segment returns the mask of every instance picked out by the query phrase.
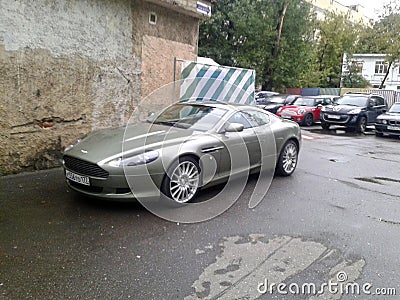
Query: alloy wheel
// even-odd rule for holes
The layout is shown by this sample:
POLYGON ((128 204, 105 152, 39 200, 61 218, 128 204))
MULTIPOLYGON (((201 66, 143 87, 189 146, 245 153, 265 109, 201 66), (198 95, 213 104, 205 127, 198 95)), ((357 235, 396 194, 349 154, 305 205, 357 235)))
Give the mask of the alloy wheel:
POLYGON ((185 203, 191 200, 196 193, 198 189, 199 185, 199 171, 197 166, 192 162, 187 160, 178 164, 178 165, 173 171, 170 177, 170 182, 169 186, 170 194, 173 200, 179 203, 185 203))

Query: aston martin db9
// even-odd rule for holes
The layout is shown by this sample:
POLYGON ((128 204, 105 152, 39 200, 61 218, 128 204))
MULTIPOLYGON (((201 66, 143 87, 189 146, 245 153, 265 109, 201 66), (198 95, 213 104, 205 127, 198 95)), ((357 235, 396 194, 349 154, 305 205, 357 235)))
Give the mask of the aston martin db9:
POLYGON ((284 120, 255 106, 237 105, 212 101, 214 102, 185 102, 173 104, 144 122, 128 125, 124 127, 99 130, 91 133, 64 149, 63 164, 68 186, 79 193, 100 198, 119 199, 132 199, 140 197, 151 197, 164 195, 178 203, 185 203, 193 199, 201 188, 210 186, 214 183, 226 181, 234 174, 256 172, 260 170, 263 156, 273 156, 272 170, 277 174, 284 176, 290 176, 296 168, 301 141, 301 135, 299 125, 289 120, 284 120), (270 145, 268 153, 262 154, 263 145, 270 145), (130 181, 135 183, 133 188, 130 181))

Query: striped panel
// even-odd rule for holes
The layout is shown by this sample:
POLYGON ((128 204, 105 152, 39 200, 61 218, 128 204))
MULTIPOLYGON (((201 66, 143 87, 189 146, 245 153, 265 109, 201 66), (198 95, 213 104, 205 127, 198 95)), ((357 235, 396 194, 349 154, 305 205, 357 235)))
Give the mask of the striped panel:
POLYGON ((202 101, 207 100, 239 103, 244 104, 254 104, 255 80, 255 71, 250 69, 244 69, 221 66, 213 66, 187 61, 183 61, 181 74, 180 101, 202 101))

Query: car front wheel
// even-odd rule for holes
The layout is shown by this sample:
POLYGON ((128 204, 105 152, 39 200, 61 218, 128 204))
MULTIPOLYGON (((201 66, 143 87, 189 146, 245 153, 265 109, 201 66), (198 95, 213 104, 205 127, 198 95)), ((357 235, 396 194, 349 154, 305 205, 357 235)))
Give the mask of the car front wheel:
POLYGON ((361 133, 365 133, 366 130, 367 120, 365 117, 361 117, 358 122, 356 128, 357 132, 361 133))
POLYGON ((294 171, 297 165, 298 157, 298 147, 296 143, 292 140, 289 140, 284 146, 281 151, 277 164, 276 173, 282 176, 290 176, 294 171))
POLYGON ((330 124, 323 122, 321 122, 321 127, 325 130, 329 130, 330 126, 330 124))
POLYGON ((306 126, 312 126, 313 122, 313 115, 311 114, 306 114, 304 117, 302 124, 306 126))
POLYGON ((194 198, 198 191, 200 186, 200 167, 198 162, 192 157, 188 156, 184 156, 175 161, 170 167, 167 172, 164 178, 161 188, 161 192, 166 196, 177 203, 183 204, 188 202, 194 198))

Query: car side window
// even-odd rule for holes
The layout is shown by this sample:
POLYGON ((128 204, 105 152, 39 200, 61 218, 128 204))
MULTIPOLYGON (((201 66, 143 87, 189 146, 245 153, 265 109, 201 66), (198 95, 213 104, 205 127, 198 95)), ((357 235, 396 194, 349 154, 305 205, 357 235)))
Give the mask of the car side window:
POLYGON ((252 126, 249 121, 247 117, 244 116, 241 112, 237 112, 228 119, 227 124, 228 125, 232 123, 238 123, 243 125, 244 127, 244 129, 251 128, 252 126))
POLYGON ((332 103, 331 99, 328 98, 324 98, 323 103, 321 104, 326 105, 332 104, 332 103))
POLYGON ((384 104, 384 99, 379 97, 374 98, 376 99, 376 104, 374 105, 379 106, 383 106, 384 104))
POLYGON ((323 99, 316 99, 315 103, 315 107, 316 106, 320 104, 323 104, 323 99))
POLYGON ((371 98, 368 100, 368 104, 371 108, 372 107, 376 106, 376 99, 375 98, 371 98))
POLYGON ((245 110, 247 111, 243 111, 243 113, 245 116, 253 126, 254 127, 262 126, 265 125, 269 124, 270 120, 269 116, 265 113, 254 110, 245 110))

